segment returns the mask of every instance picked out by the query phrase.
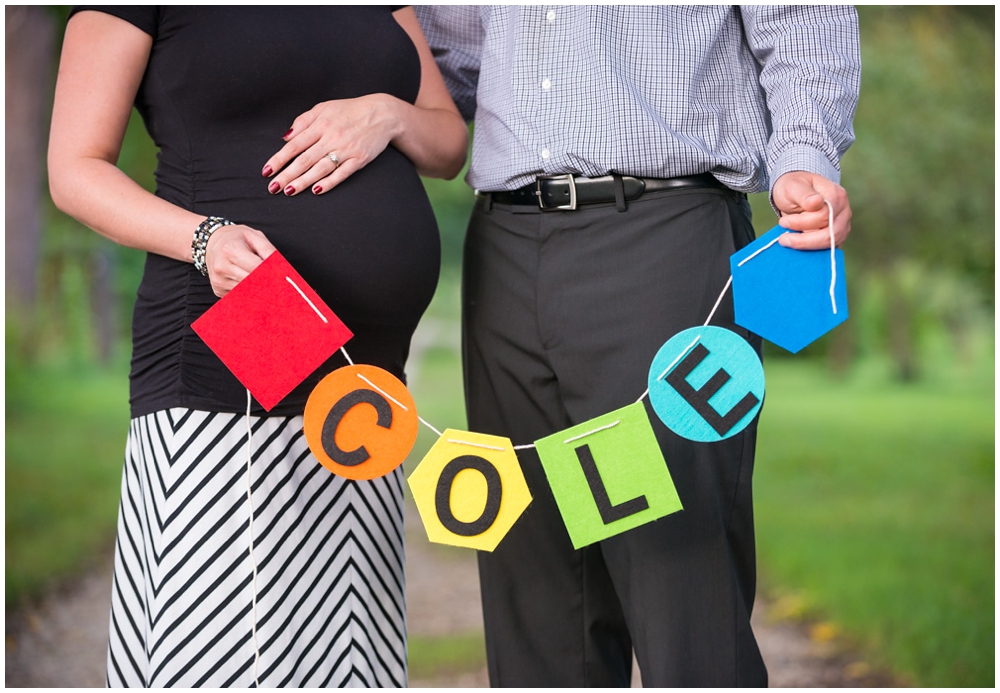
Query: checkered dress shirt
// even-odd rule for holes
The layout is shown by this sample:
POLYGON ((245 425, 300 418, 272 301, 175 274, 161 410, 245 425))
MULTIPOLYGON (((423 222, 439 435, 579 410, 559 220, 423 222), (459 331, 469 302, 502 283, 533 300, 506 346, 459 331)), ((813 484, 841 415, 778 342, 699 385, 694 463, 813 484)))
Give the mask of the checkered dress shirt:
POLYGON ((664 178, 710 172, 734 190, 764 192, 785 171, 807 170, 839 182, 839 159, 854 140, 852 124, 860 84, 860 58, 857 16, 853 7, 817 6, 449 6, 417 7, 417 15, 450 90, 465 119, 476 121, 469 184, 480 190, 512 190, 531 182, 537 175, 571 173, 594 177, 609 173, 664 178))

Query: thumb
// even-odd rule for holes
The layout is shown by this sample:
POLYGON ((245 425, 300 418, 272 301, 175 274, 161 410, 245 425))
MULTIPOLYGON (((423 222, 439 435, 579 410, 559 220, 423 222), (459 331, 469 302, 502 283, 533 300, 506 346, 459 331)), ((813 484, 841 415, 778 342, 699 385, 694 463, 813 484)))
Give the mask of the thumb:
POLYGON ((250 250, 263 260, 267 259, 276 249, 261 232, 254 230, 250 233, 246 234, 245 241, 250 250))
POLYGON ((778 182, 784 185, 776 186, 774 198, 776 205, 783 213, 792 213, 814 211, 819 210, 824 204, 824 198, 816 189, 811 180, 804 176, 790 176, 784 176, 778 182))

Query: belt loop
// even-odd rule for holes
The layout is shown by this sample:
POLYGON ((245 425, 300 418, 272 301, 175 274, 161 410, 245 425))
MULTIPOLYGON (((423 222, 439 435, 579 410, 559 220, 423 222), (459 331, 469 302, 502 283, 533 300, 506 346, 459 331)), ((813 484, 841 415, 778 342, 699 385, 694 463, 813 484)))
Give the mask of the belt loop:
POLYGON ((620 213, 627 211, 627 205, 625 197, 624 186, 622 176, 616 173, 612 173, 614 191, 617 211, 620 213))
POLYGON ((492 193, 485 193, 485 213, 492 213, 493 203, 493 198, 492 193))

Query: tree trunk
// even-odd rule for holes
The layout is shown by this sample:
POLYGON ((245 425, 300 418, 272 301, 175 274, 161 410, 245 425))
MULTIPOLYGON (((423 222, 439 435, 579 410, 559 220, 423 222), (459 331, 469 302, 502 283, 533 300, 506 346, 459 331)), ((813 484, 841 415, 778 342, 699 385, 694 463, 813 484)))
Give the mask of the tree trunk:
POLYGON ((117 304, 113 288, 114 270, 114 248, 108 243, 103 243, 91 253, 89 272, 91 301, 96 351, 99 362, 106 365, 111 363, 118 336, 117 304))
POLYGON ((53 91, 53 54, 55 34, 55 19, 46 8, 37 6, 5 6, 5 13, 5 99, 6 136, 5 189, 5 284, 7 309, 24 314, 33 307, 36 291, 36 277, 39 258, 42 194, 44 183, 43 167, 48 119, 49 100, 53 91))
POLYGON ((856 332, 854 327, 855 322, 849 319, 836 327, 831 334, 827 354, 828 364, 831 374, 838 378, 846 377, 855 358, 856 332))
POLYGON ((914 314, 913 299, 908 293, 898 269, 894 268, 890 273, 887 285, 887 323, 890 353, 895 364, 897 377, 904 382, 912 382, 918 380, 919 372, 915 345, 914 314))

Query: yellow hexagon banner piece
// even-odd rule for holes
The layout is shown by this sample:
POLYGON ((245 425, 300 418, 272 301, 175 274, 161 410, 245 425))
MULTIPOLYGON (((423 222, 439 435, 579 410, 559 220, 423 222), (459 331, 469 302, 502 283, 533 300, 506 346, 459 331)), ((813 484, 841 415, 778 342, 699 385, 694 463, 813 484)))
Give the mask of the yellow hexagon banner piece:
POLYGON ((446 429, 409 477, 408 482, 429 540, 433 542, 488 551, 495 548, 531 502, 531 495, 510 440, 498 436, 446 429))

